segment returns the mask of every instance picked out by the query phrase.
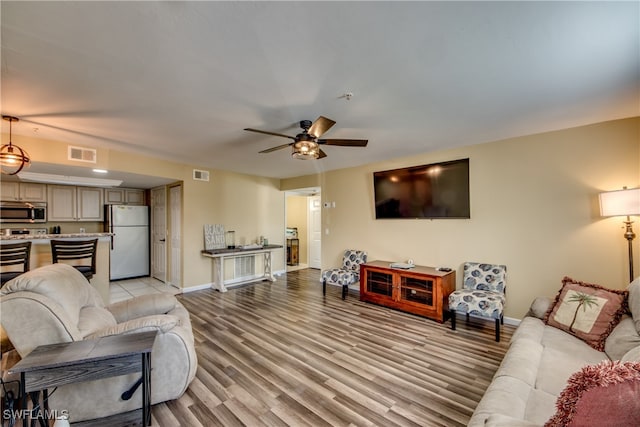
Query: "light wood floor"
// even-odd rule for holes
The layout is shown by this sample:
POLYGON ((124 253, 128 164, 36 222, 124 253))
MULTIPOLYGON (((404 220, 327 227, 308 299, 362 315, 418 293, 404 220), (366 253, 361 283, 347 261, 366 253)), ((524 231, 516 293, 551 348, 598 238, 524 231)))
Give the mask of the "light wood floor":
POLYGON ((340 287, 328 286, 326 298, 322 296, 318 270, 307 269, 288 273, 275 283, 263 282, 222 293, 208 289, 178 296, 191 314, 199 364, 195 379, 181 399, 153 406, 153 426, 369 426, 451 426, 466 425, 504 355, 514 328, 505 325, 501 343, 494 342, 493 322, 473 322, 465 326, 464 317, 459 318, 457 331, 451 331, 449 321, 443 325, 430 320, 358 301, 357 293, 350 293, 345 302, 340 299, 340 287))

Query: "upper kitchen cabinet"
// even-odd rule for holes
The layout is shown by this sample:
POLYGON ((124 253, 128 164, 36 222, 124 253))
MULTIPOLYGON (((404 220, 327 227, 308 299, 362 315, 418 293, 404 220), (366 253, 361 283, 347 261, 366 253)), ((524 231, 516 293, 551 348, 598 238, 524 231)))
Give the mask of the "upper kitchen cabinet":
POLYGON ((145 205, 145 194, 144 190, 139 189, 117 188, 109 188, 104 190, 105 192, 105 204, 117 204, 140 205, 145 205))
POLYGON ((0 184, 0 196, 3 201, 17 201, 40 202, 47 202, 47 186, 44 184, 23 182, 11 181, 3 181, 0 184))
POLYGON ((81 187, 57 185, 48 185, 48 222, 58 221, 62 222, 75 221, 80 221, 101 222, 104 218, 104 193, 102 188, 90 187, 81 187))

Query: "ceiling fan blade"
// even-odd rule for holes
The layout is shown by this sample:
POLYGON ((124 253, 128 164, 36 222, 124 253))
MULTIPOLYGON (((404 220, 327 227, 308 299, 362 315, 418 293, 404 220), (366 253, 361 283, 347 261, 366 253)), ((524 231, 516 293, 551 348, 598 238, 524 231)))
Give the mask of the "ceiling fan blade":
POLYGON ((319 155, 318 159, 320 159, 328 156, 326 154, 322 149, 319 149, 319 155))
POLYGON ((250 128, 246 128, 243 130, 248 131, 255 132, 264 134, 276 136, 283 137, 295 140, 295 137, 278 133, 274 132, 266 131, 255 129, 250 128))
POLYGON ((318 138, 333 126, 336 122, 321 115, 311 126, 307 132, 312 135, 317 138, 318 138))
POLYGON ((338 146, 361 147, 366 147, 368 143, 368 140, 356 139, 325 139, 321 140, 317 140, 317 144, 322 144, 338 146))
POLYGON ((259 153, 269 153, 280 149, 285 148, 292 145, 294 143, 288 143, 290 144, 285 144, 260 151, 259 153))

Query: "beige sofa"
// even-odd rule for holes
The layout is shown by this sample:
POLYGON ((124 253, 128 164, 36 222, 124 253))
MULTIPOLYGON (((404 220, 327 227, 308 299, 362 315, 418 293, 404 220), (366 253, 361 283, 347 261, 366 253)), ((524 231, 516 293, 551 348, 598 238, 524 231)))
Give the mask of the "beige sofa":
MULTIPOLYGON (((74 268, 64 264, 54 264, 30 271, 7 283, 0 291, 1 323, 17 352, 23 357, 41 345, 153 330, 158 330, 152 353, 152 390, 151 400, 153 404, 178 398, 182 395, 195 375, 197 362, 189 314, 174 296, 166 294, 146 295, 105 307, 100 296, 84 277, 74 268)), ((132 374, 113 378, 61 386, 49 397, 50 408, 68 412, 71 422, 95 419, 140 408, 142 390, 140 386, 130 400, 123 401, 120 396, 136 382, 140 375, 132 374)))
POLYGON ((468 426, 543 426, 556 412, 556 402, 560 394, 567 385, 569 377, 587 365, 594 365, 605 360, 640 361, 640 277, 629 286, 629 312, 613 330, 606 340, 604 352, 598 351, 588 345, 583 341, 561 330, 545 324, 542 319, 553 300, 546 298, 538 298, 534 301, 528 314, 522 321, 513 336, 508 350, 498 370, 470 420, 468 426))

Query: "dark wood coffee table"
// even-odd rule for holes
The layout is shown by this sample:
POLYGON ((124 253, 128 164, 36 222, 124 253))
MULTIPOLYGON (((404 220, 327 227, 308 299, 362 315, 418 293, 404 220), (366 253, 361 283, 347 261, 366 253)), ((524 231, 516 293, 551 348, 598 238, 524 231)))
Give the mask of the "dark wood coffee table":
MULTIPOLYGON (((151 402, 150 398, 151 376, 151 352, 157 331, 150 331, 141 333, 110 336, 97 339, 55 344, 38 347, 10 369, 9 373, 21 373, 20 392, 23 408, 27 408, 27 394, 37 393, 42 390, 46 401, 47 389, 73 383, 89 381, 140 372, 142 376, 142 426, 151 425, 151 402)), ((27 417, 23 415, 23 427, 28 425, 27 417)), ((92 420, 89 425, 97 425, 101 420, 92 420)), ((115 425, 113 419, 104 425, 115 425)), ((122 422, 129 422, 128 418, 122 422)))

